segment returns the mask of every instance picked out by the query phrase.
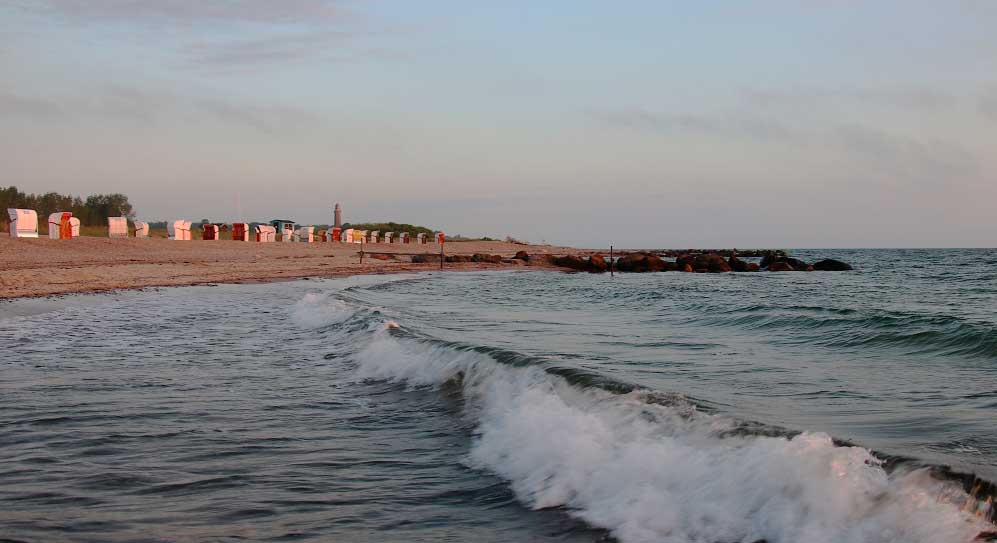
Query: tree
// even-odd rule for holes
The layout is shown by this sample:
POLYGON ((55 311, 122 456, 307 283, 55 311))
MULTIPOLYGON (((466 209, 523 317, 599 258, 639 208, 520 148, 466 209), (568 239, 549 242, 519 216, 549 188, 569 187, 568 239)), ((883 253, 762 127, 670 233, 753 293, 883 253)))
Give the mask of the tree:
POLYGON ((110 194, 99 194, 88 196, 84 204, 85 208, 90 211, 89 224, 101 224, 107 217, 122 216, 132 219, 135 217, 135 213, 126 195, 118 193, 110 194))

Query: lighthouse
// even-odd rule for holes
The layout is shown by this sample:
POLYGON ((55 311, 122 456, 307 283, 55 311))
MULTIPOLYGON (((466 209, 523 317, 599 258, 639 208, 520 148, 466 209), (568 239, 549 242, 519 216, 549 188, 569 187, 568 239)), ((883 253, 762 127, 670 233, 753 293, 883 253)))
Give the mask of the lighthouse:
POLYGON ((334 227, 338 228, 342 228, 342 213, 340 204, 336 203, 334 207, 334 227))

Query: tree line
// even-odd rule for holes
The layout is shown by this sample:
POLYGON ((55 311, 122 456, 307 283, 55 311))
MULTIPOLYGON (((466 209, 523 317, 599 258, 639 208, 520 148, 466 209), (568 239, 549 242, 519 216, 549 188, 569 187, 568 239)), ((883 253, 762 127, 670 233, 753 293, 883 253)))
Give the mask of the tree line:
MULTIPOLYGON (((122 216, 134 219, 135 212, 126 195, 118 193, 89 195, 84 199, 78 196, 65 195, 52 192, 41 194, 33 194, 21 192, 14 186, 0 189, 0 211, 6 216, 6 208, 32 209, 38 213, 39 221, 45 221, 52 212, 70 212, 79 219, 82 225, 91 226, 107 225, 107 217, 122 216)), ((0 220, 0 225, 7 222, 0 220)))

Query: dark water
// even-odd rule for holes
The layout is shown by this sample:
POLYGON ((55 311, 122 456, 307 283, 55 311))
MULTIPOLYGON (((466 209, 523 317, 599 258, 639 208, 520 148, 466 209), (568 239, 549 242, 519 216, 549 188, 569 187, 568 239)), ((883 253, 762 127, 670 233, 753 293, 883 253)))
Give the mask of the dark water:
POLYGON ((41 541, 580 541, 754 542, 968 541, 981 530, 992 530, 988 480, 997 482, 997 250, 794 252, 803 259, 834 255, 857 265, 852 273, 587 275, 538 272, 435 274, 175 289, 4 303, 0 314, 0 540, 41 541))

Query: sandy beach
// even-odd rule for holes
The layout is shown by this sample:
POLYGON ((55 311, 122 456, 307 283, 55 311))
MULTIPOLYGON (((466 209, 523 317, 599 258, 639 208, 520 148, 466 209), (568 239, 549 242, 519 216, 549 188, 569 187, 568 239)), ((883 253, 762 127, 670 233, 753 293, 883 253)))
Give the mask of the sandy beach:
MULTIPOLYGON (((177 286, 210 283, 240 283, 377 273, 439 270, 439 263, 411 263, 411 254, 438 253, 438 245, 377 244, 365 246, 366 255, 361 265, 358 245, 329 243, 266 243, 222 241, 197 241, 179 242, 162 239, 114 239, 82 237, 74 240, 18 239, 0 237, 0 299, 164 286, 177 286), (385 261, 371 256, 377 253, 390 253, 385 261)), ((445 247, 446 255, 496 254, 507 258, 522 250, 532 254, 578 254, 578 249, 545 245, 526 245, 495 241, 491 242, 448 242, 445 247)), ((520 260, 497 264, 485 263, 445 263, 445 269, 458 270, 511 268, 525 265, 520 260)))

